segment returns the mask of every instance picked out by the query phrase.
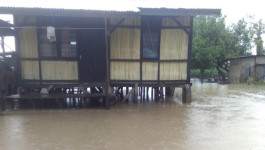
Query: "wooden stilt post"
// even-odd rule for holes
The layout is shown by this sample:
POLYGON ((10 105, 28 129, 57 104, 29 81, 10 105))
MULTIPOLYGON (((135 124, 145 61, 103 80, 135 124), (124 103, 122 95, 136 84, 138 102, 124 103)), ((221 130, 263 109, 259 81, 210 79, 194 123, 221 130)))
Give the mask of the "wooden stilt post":
POLYGON ((109 44, 110 32, 108 30, 108 21, 106 17, 105 18, 105 40, 106 56, 106 80, 105 95, 106 109, 109 109, 109 98, 110 100, 109 92, 110 80, 109 65, 109 44))
POLYGON ((122 100, 124 96, 123 91, 123 87, 121 87, 120 91, 121 89, 120 96, 122 100))
POLYGON ((142 87, 139 87, 139 91, 140 99, 141 103, 143 101, 142 92, 142 87))
MULTIPOLYGON (((73 108, 76 108, 76 99, 74 98, 72 98, 73 102, 73 108)), ((74 88, 72 88, 72 94, 74 94, 74 88)))
POLYGON ((143 101, 145 101, 145 87, 143 87, 143 101))
POLYGON ((151 98, 153 102, 154 96, 153 93, 154 95, 154 90, 152 86, 151 89, 151 98))
POLYGON ((185 103, 186 103, 186 88, 184 86, 182 89, 182 102, 185 103))
POLYGON ((174 96, 175 88, 176 87, 172 87, 171 91, 171 95, 169 95, 173 97, 174 96))
POLYGON ((149 100, 149 88, 148 86, 146 90, 147 100, 149 100))
POLYGON ((163 98, 164 90, 163 86, 161 86, 160 89, 160 98, 163 98))
POLYGON ((133 87, 123 99, 122 102, 125 103, 123 102, 128 102, 129 97, 132 93, 133 95, 134 89, 133 87))
POLYGON ((138 99, 138 83, 136 83, 134 89, 134 102, 137 103, 138 99))
POLYGON ((182 88, 182 102, 185 103, 191 103, 191 90, 190 85, 186 85, 186 86, 182 88))
POLYGON ((1 36, 1 46, 3 53, 3 58, 4 60, 6 56, 5 55, 5 49, 4 36, 1 36))
POLYGON ((126 87, 126 95, 127 95, 129 91, 128 87, 126 87))
POLYGON ((171 94, 172 88, 170 87, 166 87, 165 91, 166 95, 166 96, 170 96, 171 94))
POLYGON ((1 109, 0 107, 0 112, 4 112, 5 110, 5 101, 3 97, 3 96, 0 95, 0 105, 1 109))
POLYGON ((159 98, 158 87, 155 87, 154 90, 155 94, 154 92, 154 98, 156 102, 159 98))

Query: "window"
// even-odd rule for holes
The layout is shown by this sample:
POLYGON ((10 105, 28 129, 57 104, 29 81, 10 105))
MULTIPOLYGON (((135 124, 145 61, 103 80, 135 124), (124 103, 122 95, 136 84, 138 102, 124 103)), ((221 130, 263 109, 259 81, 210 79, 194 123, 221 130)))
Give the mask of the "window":
POLYGON ((144 59, 156 59, 158 58, 159 46, 159 37, 161 26, 161 18, 155 17, 143 17, 142 20, 142 55, 144 59))
POLYGON ((57 48, 56 41, 54 42, 50 42, 47 38, 47 29, 45 28, 46 29, 41 29, 40 36, 40 55, 44 57, 56 57, 57 55, 57 48))
POLYGON ((142 33, 143 45, 143 58, 158 58, 158 33, 144 32, 146 33, 142 33))
POLYGON ((77 49, 76 34, 67 29, 57 30, 56 33, 56 41, 52 42, 50 42, 47 38, 47 29, 45 28, 46 29, 41 29, 40 36, 40 55, 43 57, 76 57, 77 55, 77 49))
POLYGON ((70 32, 70 30, 61 30, 61 44, 60 42, 61 46, 60 45, 61 49, 61 56, 64 57, 75 57, 77 56, 77 52, 76 48, 77 50, 76 44, 77 44, 76 40, 76 36, 75 34, 70 32))

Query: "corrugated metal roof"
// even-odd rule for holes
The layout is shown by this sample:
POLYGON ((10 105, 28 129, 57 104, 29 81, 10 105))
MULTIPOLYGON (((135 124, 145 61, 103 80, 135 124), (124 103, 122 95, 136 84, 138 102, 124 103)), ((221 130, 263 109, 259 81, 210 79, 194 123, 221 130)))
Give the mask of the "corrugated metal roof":
POLYGON ((265 57, 265 55, 252 55, 248 56, 242 56, 234 57, 226 59, 228 61, 241 59, 245 59, 259 57, 265 57))
POLYGON ((86 2, 86 4, 81 0, 75 0, 75 2, 71 1, 61 1, 54 4, 54 0, 9 0, 4 3, 0 5, 0 13, 20 14, 29 15, 42 15, 65 16, 70 16, 91 17, 114 16, 124 16, 147 15, 152 15, 175 16, 185 16, 208 15, 220 15, 221 11, 220 9, 196 9, 174 8, 148 8, 139 6, 135 3, 130 3, 130 1, 112 0, 108 1, 104 0, 97 0, 90 3, 86 2))
POLYGON ((133 12, 137 12, 140 10, 134 5, 136 4, 129 1, 123 0, 85 0, 87 1, 82 0, 78 0, 70 1, 66 0, 66 1, 46 0, 5 0, 5 2, 1 4, 0 5, 0 6, 4 7, 15 8, 34 8, 51 9, 55 9, 76 10, 87 10, 108 11, 118 11, 123 12, 128 11, 133 12))
POLYGON ((191 9, 185 8, 180 8, 176 9, 170 8, 139 8, 140 10, 140 14, 143 15, 150 15, 167 16, 188 16, 205 15, 220 15, 221 13, 221 9, 195 9, 189 8, 191 9))
POLYGON ((92 10, 66 9, 45 8, 27 8, 9 7, 0 7, 0 14, 2 13, 6 14, 23 15, 27 15, 46 16, 63 16, 82 17, 100 17, 117 16, 115 17, 124 16, 134 16, 139 15, 139 12, 127 11, 116 11, 98 10, 92 10))

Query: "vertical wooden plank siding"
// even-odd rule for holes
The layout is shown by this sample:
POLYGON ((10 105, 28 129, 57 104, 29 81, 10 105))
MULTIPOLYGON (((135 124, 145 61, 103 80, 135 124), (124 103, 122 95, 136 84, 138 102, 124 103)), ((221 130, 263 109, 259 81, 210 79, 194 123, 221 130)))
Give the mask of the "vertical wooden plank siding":
POLYGON ((31 24, 32 25, 36 23, 36 17, 34 16, 18 16, 17 21, 17 25, 27 25, 31 24))
POLYGON ((160 65, 160 80, 186 80, 187 78, 187 63, 185 62, 161 62, 160 65))
MULTIPOLYGON (((179 27, 179 25, 169 17, 164 17, 162 21, 162 27, 179 27)), ((189 17, 185 17, 179 16, 180 17, 175 17, 177 21, 178 20, 183 26, 188 26, 190 25, 190 21, 189 17)))
POLYGON ((38 61, 21 61, 21 73, 22 79, 33 80, 39 80, 39 68, 38 61))
MULTIPOLYGON (((140 37, 141 33, 140 27, 138 28, 130 28, 132 26, 140 26, 141 22, 140 21, 140 17, 136 17, 132 18, 126 18, 122 24, 121 23, 122 29, 121 27, 116 29, 111 33, 110 38, 110 79, 113 80, 140 80, 140 37), (127 60, 139 60, 139 61, 125 61, 127 60), (111 59, 115 59, 116 61, 115 61, 111 59), (126 26, 130 26, 130 27, 126 27, 126 26)), ((119 23, 122 18, 111 18, 110 21, 110 25, 116 26, 118 22, 119 23)))
POLYGON ((111 73, 110 78, 112 80, 140 80, 140 63, 138 62, 122 62, 112 61, 110 65, 110 69, 111 73))
POLYGON ((45 80, 78 80, 78 66, 76 61, 41 61, 42 73, 42 79, 45 80))
POLYGON ((166 60, 183 59, 187 59, 188 53, 188 40, 189 42, 188 36, 185 31, 184 31, 180 29, 162 29, 161 34, 160 54, 160 59, 162 60, 166 60))
POLYGON ((158 80, 158 63, 156 62, 143 62, 142 65, 142 80, 158 80))
MULTIPOLYGON (((22 28, 18 33, 19 38, 20 42, 20 51, 19 53, 21 58, 38 58, 38 54, 37 35, 36 28, 22 28)), ((21 61, 21 76, 22 80, 38 80, 40 79, 39 75, 39 65, 38 61, 21 61)))
POLYGON ((20 47, 20 57, 23 58, 38 58, 38 52, 37 37, 36 28, 24 28, 19 31, 20 47))
MULTIPOLYGON (((133 17, 131 18, 126 18, 125 20, 121 25, 136 26, 140 26, 141 24, 140 20, 141 21, 140 17, 133 17)), ((110 21, 110 25, 115 25, 123 18, 111 18, 110 21)))
POLYGON ((110 49, 111 50, 110 55, 111 59, 139 59, 140 57, 140 29, 134 29, 122 28, 118 28, 111 34, 110 49))
POLYGON ((19 68, 21 79, 24 80, 40 80, 39 67, 40 67, 38 61, 38 46, 37 29, 35 28, 34 27, 36 23, 36 17, 30 16, 32 17, 26 16, 16 16, 16 21, 15 19, 16 26, 22 26, 26 27, 18 30, 17 31, 17 36, 18 36, 16 40, 18 41, 17 48, 19 52, 19 57, 27 59, 28 58, 32 59, 33 57, 33 60, 20 60, 20 70, 19 68))
POLYGON ((191 26, 190 25, 190 17, 175 17, 175 18, 182 26, 176 23, 173 19, 169 17, 165 17, 162 21, 162 27, 177 27, 174 29, 162 29, 161 32, 160 54, 160 60, 167 60, 167 62, 161 62, 160 65, 160 80, 187 80, 188 76, 187 74, 188 72, 188 66, 189 52, 188 54, 189 49, 190 37, 182 28, 185 27, 185 30, 190 31, 191 26), (174 62, 174 60, 184 60, 184 62, 174 62), (172 62, 169 61, 172 60, 172 62))

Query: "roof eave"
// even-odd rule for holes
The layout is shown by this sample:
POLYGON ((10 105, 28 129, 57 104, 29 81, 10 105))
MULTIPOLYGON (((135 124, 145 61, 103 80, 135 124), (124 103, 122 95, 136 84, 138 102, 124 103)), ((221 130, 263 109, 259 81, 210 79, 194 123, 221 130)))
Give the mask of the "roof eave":
POLYGON ((30 8, 12 7, 0 7, 0 14, 5 14, 24 15, 30 15, 34 14, 36 16, 60 16, 79 17, 122 17, 126 17, 135 16, 139 15, 139 12, 131 11, 121 11, 101 10, 93 10, 73 9, 65 9, 57 8, 59 9, 49 8, 30 8))
POLYGON ((151 15, 168 16, 190 16, 207 15, 215 15, 220 16, 221 14, 221 9, 196 9, 180 8, 176 9, 172 8, 145 8, 139 7, 140 13, 142 15, 151 15))
POLYGON ((138 7, 139 11, 126 11, 104 10, 90 10, 78 9, 48 8, 39 8, 35 7, 30 8, 22 7, 0 7, 0 13, 8 14, 21 15, 31 15, 33 14, 37 16, 61 16, 82 17, 123 17, 138 16, 142 15, 161 16, 187 16, 208 15, 220 15, 221 13, 221 9, 201 9, 173 8, 146 8, 138 7))

